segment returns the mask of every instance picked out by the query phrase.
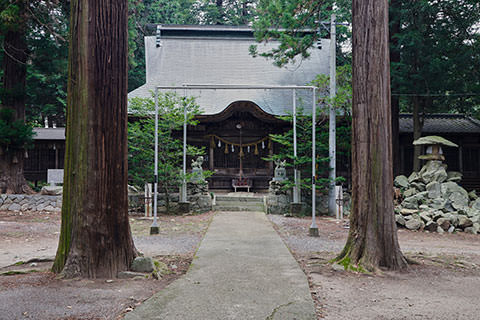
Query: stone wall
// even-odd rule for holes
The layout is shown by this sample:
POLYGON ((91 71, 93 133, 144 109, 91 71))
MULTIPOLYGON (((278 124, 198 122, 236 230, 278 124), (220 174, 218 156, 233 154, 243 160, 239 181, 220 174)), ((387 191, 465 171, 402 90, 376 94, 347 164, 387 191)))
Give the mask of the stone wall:
MULTIPOLYGON (((267 214, 283 214, 290 215, 290 207, 292 200, 291 189, 286 190, 282 188, 283 184, 277 181, 270 181, 269 192, 266 198, 266 206, 267 214)), ((316 215, 328 215, 328 194, 320 193, 316 193, 316 215)), ((300 215, 311 215, 311 195, 307 195, 302 194, 302 203, 303 205, 300 211, 300 215)), ((344 214, 348 216, 350 208, 350 196, 345 191, 344 196, 344 214)))
POLYGON ((55 212, 60 212, 62 204, 62 196, 38 195, 24 195, 0 194, 0 211, 13 211, 17 212, 30 211, 36 211, 40 212, 44 211, 55 212))

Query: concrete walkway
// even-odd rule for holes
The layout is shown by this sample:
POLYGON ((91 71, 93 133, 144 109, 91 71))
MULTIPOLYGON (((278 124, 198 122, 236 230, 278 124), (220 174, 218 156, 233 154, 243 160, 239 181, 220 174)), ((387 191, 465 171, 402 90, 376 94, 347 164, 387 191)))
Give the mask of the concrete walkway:
POLYGON ((158 293, 124 317, 128 320, 139 319, 199 320, 230 319, 260 319, 271 320, 275 319, 302 320, 315 319, 314 305, 310 294, 307 278, 263 213, 259 212, 221 212, 215 216, 201 244, 190 269, 184 277, 174 282, 164 290, 158 293))

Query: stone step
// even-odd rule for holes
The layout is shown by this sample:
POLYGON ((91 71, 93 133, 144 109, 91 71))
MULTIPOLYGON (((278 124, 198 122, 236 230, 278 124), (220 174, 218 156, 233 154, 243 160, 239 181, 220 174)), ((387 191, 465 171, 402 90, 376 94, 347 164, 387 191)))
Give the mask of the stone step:
POLYGON ((227 196, 217 195, 216 197, 216 201, 219 202, 219 201, 232 202, 240 202, 259 203, 263 203, 263 197, 237 197, 227 196))
POLYGON ((263 201, 261 202, 251 202, 233 201, 218 201, 218 199, 215 203, 216 205, 231 206, 263 206, 263 201))
POLYGON ((215 211, 239 211, 252 212, 256 212, 261 211, 259 212, 264 212, 264 208, 263 205, 251 206, 228 206, 220 205, 222 206, 216 205, 215 205, 213 209, 215 211))
POLYGON ((256 208, 263 207, 263 203, 252 203, 230 202, 216 202, 215 204, 216 206, 231 207, 239 207, 252 208, 256 208))

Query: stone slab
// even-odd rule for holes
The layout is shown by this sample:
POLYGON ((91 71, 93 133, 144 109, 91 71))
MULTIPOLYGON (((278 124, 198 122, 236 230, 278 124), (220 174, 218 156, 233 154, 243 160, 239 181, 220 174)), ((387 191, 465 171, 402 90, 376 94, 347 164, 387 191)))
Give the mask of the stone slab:
POLYGON ((205 319, 214 320, 223 319, 293 319, 312 320, 316 319, 314 305, 310 293, 307 278, 264 214, 260 212, 221 212, 215 216, 197 253, 190 269, 184 277, 176 281, 125 316, 126 320, 149 319, 182 320, 205 319))
POLYGON ((47 172, 47 183, 51 184, 52 185, 59 184, 63 184, 64 170, 62 169, 48 169, 47 172))

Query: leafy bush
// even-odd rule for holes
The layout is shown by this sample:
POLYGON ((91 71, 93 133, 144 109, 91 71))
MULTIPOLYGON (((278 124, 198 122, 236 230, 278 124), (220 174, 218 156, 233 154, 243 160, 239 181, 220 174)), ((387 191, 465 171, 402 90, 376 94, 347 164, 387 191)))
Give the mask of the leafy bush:
MULTIPOLYGON (((317 114, 328 114, 328 106, 332 103, 337 112, 337 120, 336 135, 336 152, 337 158, 341 156, 349 171, 351 147, 351 106, 352 98, 351 75, 351 66, 347 65, 337 68, 337 92, 333 98, 329 98, 329 76, 321 74, 310 84, 318 87, 318 106, 317 114)), ((300 188, 305 196, 311 193, 312 185, 312 172, 311 168, 312 160, 312 116, 304 113, 303 107, 298 107, 297 112, 297 159, 293 155, 293 128, 282 134, 272 134, 270 138, 281 146, 279 153, 264 159, 270 161, 287 159, 287 167, 297 167, 301 174, 300 188)), ((321 116, 317 118, 316 129, 316 188, 322 190, 327 190, 330 184, 329 173, 329 129, 328 117, 321 116)), ((284 183, 285 188, 291 188, 295 185, 292 177, 284 183)), ((278 118, 293 123, 293 114, 278 118)), ((337 177, 336 182, 342 182, 346 180, 342 177, 337 177)))
MULTIPOLYGON (((189 126, 195 125, 199 122, 193 117, 200 112, 199 107, 192 98, 179 96, 174 93, 170 92, 158 95, 159 107, 158 136, 158 177, 159 189, 166 194, 177 191, 183 180, 182 168, 183 154, 183 141, 174 135, 182 130, 184 121, 184 106, 187 110, 187 122, 189 126)), ((154 163, 155 121, 154 117, 155 105, 153 98, 132 98, 129 105, 130 111, 137 116, 139 120, 128 123, 128 136, 129 152, 128 159, 130 183, 143 188, 144 184, 148 182, 154 183, 154 163)), ((204 154, 204 150, 187 144, 187 156, 196 156, 204 154)), ((170 206, 167 202, 167 212, 170 206)))
POLYGON ((33 145, 33 139, 34 133, 32 127, 26 124, 21 120, 14 120, 14 110, 7 108, 3 108, 5 109, 0 109, 0 148, 7 152, 12 151, 17 151, 23 149, 31 148, 33 145))

